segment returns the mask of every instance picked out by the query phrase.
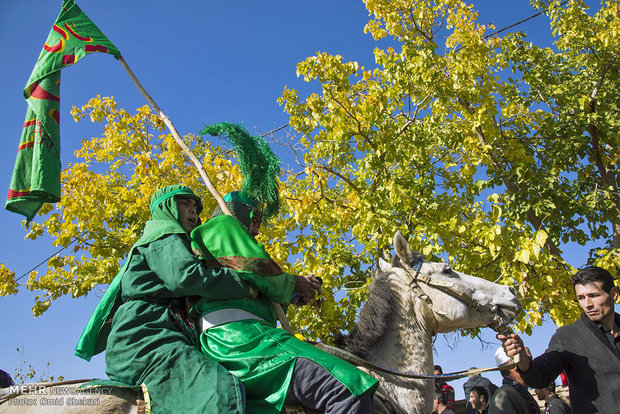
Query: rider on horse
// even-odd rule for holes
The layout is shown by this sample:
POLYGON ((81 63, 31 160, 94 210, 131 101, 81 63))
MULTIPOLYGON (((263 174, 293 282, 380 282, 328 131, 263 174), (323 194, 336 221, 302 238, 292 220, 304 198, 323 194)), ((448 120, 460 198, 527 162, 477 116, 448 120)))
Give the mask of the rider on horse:
POLYGON ((293 404, 328 413, 372 413, 372 396, 378 384, 377 380, 344 361, 300 340, 285 330, 276 328, 277 317, 271 305, 272 301, 284 305, 290 304, 292 295, 297 292, 302 298, 300 304, 305 304, 314 297, 320 286, 316 278, 290 275, 282 271, 255 239, 263 215, 255 200, 241 192, 233 192, 224 197, 234 217, 224 215, 217 207, 211 219, 191 232, 193 248, 201 252, 208 266, 215 268, 229 267, 237 271, 242 278, 258 289, 258 296, 233 299, 202 297, 190 312, 199 317, 201 330, 200 341, 203 353, 224 366, 245 385, 248 413, 280 413, 284 404, 293 404))

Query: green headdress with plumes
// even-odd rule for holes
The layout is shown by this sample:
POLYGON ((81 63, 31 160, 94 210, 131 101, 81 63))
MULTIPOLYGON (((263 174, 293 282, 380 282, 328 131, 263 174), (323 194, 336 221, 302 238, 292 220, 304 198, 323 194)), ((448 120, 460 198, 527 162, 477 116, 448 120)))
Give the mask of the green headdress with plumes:
POLYGON ((242 125, 226 123, 217 123, 205 127, 200 133, 219 137, 224 139, 235 147, 239 167, 244 178, 241 190, 244 194, 255 201, 257 207, 261 210, 264 217, 268 218, 276 214, 280 207, 279 198, 278 177, 280 173, 280 160, 272 151, 265 139, 259 136, 251 136, 242 125))

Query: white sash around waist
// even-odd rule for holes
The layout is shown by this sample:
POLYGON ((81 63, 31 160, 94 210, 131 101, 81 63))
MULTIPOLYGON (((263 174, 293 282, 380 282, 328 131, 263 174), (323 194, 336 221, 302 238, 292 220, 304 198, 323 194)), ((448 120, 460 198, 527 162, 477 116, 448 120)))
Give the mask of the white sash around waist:
POLYGON ((212 327, 226 323, 231 322, 250 319, 257 320, 264 320, 264 319, 249 312, 241 309, 233 308, 228 309, 221 309, 202 316, 200 320, 200 328, 202 333, 212 327))

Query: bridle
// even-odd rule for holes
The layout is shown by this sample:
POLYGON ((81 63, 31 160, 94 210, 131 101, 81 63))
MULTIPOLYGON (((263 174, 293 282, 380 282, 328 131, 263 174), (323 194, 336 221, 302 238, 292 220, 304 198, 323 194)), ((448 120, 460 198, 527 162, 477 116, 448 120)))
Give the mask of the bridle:
MULTIPOLYGON (((432 300, 420 289, 419 282, 439 290, 461 301, 474 310, 488 310, 494 317, 488 326, 497 331, 506 329, 496 311, 497 307, 493 305, 485 305, 481 304, 470 296, 456 289, 455 283, 434 279, 419 272, 424 262, 423 258, 418 258, 411 266, 401 260, 403 267, 392 266, 390 271, 404 276, 398 283, 408 286, 414 293, 418 297, 433 311, 432 300)), ((312 343, 318 348, 358 366, 364 367, 372 371, 395 375, 401 377, 413 379, 440 380, 446 381, 491 371, 512 369, 516 364, 509 364, 496 367, 480 369, 475 368, 465 371, 459 371, 451 374, 433 375, 416 374, 383 367, 365 360, 347 351, 320 343, 312 343)))
MULTIPOLYGON (((497 307, 493 305, 483 305, 468 295, 454 288, 456 283, 434 279, 421 273, 421 268, 424 262, 423 258, 418 258, 411 266, 401 260, 403 267, 392 266, 391 270, 385 269, 400 275, 405 275, 397 282, 408 287, 433 311, 432 300, 420 289, 419 282, 439 290, 461 301, 474 310, 488 310, 494 317, 488 326, 497 331, 506 329, 496 311, 497 307)), ((448 374, 436 375, 428 375, 405 372, 383 367, 365 360, 347 351, 320 343, 311 342, 316 347, 358 366, 367 368, 372 371, 395 375, 401 377, 413 379, 440 380, 446 381, 491 371, 512 369, 516 364, 509 364, 497 367, 479 369, 475 368, 465 371, 460 371, 448 374)), ((435 326, 438 321, 434 320, 435 326)))
POLYGON ((497 332, 503 332, 506 328, 502 321, 500 316, 497 311, 497 306, 488 304, 484 305, 477 301, 470 295, 456 289, 454 282, 438 280, 426 275, 420 273, 421 268, 424 263, 424 259, 419 257, 410 265, 401 259, 400 262, 404 268, 397 268, 392 270, 400 269, 405 276, 404 284, 411 288, 412 291, 432 309, 434 310, 431 298, 423 292, 419 285, 421 283, 441 291, 459 300, 475 311, 481 312, 485 310, 489 312, 494 318, 486 325, 497 332))

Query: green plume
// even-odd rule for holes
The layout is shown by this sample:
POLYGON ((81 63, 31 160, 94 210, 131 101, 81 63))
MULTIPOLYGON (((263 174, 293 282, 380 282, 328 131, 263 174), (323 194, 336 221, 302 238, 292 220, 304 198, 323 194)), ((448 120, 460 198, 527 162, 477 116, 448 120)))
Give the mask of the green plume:
POLYGON ((234 146, 237 153, 237 161, 244 179, 241 191, 254 199, 262 205, 262 211, 265 219, 277 213, 280 207, 278 180, 281 164, 279 159, 272 151, 265 139, 259 136, 250 136, 246 129, 240 125, 223 122, 206 126, 199 134, 207 134, 221 137, 234 146))

